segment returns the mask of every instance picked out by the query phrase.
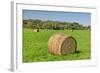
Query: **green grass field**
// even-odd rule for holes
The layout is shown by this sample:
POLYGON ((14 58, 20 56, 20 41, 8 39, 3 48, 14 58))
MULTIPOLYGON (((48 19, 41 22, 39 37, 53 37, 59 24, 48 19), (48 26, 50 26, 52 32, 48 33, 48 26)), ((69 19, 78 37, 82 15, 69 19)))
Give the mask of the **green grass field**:
POLYGON ((42 61, 40 62, 47 61, 56 61, 71 60, 79 60, 90 59, 91 57, 91 42, 90 44, 91 40, 91 35, 90 31, 86 30, 75 30, 72 32, 69 30, 52 30, 48 31, 44 30, 40 30, 40 32, 33 32, 32 29, 28 29, 24 28, 23 31, 23 62, 38 62, 42 61), (52 55, 48 53, 48 40, 52 34, 53 35, 54 33, 58 33, 56 32, 62 32, 66 34, 71 35, 77 40, 77 50, 81 51, 79 52, 81 53, 76 53, 60 56, 56 55, 52 55))

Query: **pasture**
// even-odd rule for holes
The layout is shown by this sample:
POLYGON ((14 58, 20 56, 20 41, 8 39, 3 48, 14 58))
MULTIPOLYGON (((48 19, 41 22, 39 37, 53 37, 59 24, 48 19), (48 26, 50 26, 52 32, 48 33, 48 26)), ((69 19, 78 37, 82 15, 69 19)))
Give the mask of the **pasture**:
POLYGON ((23 50, 22 48, 23 52, 23 62, 39 62, 52 61, 56 61, 71 60, 83 60, 90 59, 91 57, 91 35, 90 31, 86 30, 74 30, 73 32, 70 30, 40 30, 40 32, 33 32, 33 30, 32 29, 24 28, 23 29, 23 50), (76 53, 65 55, 60 56, 56 55, 52 55, 48 53, 48 40, 51 36, 52 35, 55 33, 59 33, 58 32, 64 33, 70 35, 71 35, 76 39, 77 43, 77 49, 79 52, 80 53, 76 53))

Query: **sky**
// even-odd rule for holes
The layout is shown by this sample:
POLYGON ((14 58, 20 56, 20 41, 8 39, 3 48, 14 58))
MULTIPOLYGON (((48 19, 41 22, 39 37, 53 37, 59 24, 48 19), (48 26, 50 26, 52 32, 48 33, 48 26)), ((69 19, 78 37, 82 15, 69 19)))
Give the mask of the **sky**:
POLYGON ((66 22, 77 22, 81 24, 82 25, 87 26, 91 24, 91 14, 89 13, 84 13, 80 12, 82 13, 78 12, 63 12, 49 11, 43 11, 29 10, 23 10, 23 19, 34 19, 47 20, 59 21, 66 22))

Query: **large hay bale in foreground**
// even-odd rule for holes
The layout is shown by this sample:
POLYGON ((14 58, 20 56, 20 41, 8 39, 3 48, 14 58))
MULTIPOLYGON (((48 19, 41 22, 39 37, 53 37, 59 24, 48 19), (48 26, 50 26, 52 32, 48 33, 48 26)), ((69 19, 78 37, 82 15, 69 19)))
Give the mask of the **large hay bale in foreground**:
POLYGON ((50 37, 49 41, 48 42, 48 49, 49 53, 58 55, 62 55, 66 54, 73 53, 76 51, 77 45, 76 40, 71 36, 66 35, 59 33, 57 34, 56 34, 50 37))

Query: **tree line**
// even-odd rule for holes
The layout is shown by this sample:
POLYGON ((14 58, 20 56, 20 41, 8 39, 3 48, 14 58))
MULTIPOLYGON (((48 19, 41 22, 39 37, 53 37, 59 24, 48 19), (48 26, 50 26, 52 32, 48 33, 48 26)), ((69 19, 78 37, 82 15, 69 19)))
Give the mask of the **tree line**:
POLYGON ((90 24, 89 26, 84 26, 76 22, 65 22, 57 21, 53 21, 49 20, 45 21, 37 19, 33 20, 34 19, 30 19, 28 20, 23 20, 23 27, 26 28, 39 29, 46 29, 59 30, 65 30, 63 29, 72 30, 90 30, 90 26, 91 28, 90 24))

